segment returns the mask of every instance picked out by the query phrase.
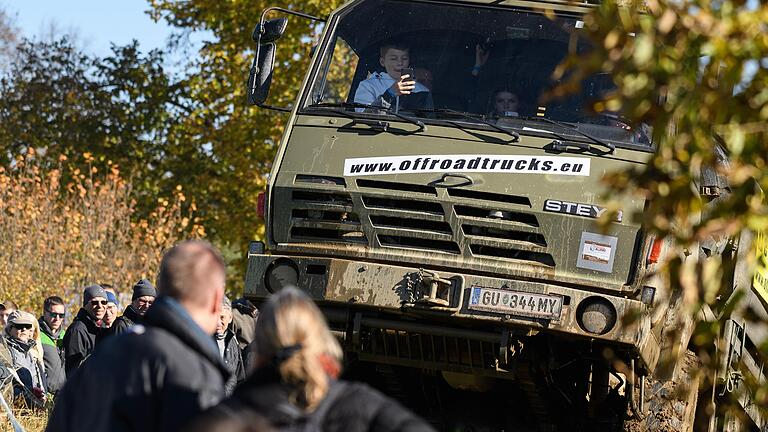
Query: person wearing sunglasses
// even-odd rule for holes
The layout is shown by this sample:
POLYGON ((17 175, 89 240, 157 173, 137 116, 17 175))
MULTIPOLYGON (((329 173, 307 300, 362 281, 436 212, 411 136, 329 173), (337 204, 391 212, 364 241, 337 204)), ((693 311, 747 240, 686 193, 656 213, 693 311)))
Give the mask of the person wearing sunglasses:
POLYGON ((40 407, 44 405, 46 397, 46 379, 41 358, 38 358, 37 341, 35 335, 35 327, 36 321, 34 315, 24 311, 16 310, 9 315, 8 322, 5 328, 5 337, 12 361, 21 383, 14 383, 14 396, 24 398, 30 406, 40 407))
POLYGON ((67 382, 58 395, 46 427, 46 432, 119 431, 163 432, 186 431, 181 427, 192 417, 221 400, 224 394, 224 384, 229 374, 213 336, 220 318, 226 278, 225 263, 219 251, 209 243, 201 240, 191 240, 180 243, 166 251, 161 261, 157 281, 157 299, 143 317, 143 322, 118 335, 107 337, 86 362, 73 374, 67 376, 67 382))
POLYGON ((65 305, 63 299, 57 296, 50 296, 44 300, 43 309, 43 314, 38 321, 40 328, 40 334, 43 351, 43 356, 47 385, 47 390, 54 395, 63 385, 65 380, 65 376, 63 354, 63 339, 64 335, 63 326, 65 315, 65 305))
POLYGON ((97 334, 101 331, 102 321, 106 312, 108 300, 106 291, 99 285, 94 284, 85 288, 83 292, 83 306, 78 312, 74 320, 65 333, 63 343, 65 355, 65 368, 66 376, 70 376, 94 350, 97 334))

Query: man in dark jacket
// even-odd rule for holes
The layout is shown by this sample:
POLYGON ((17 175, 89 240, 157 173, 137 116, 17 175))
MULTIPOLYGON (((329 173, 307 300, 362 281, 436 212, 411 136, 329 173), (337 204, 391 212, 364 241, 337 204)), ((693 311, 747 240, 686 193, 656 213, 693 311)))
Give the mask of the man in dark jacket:
POLYGON ((205 241, 188 241, 176 246, 164 254, 158 277, 158 299, 144 317, 144 324, 132 326, 126 333, 108 338, 98 348, 92 357, 68 379, 56 402, 47 427, 48 432, 71 431, 112 431, 171 432, 179 430, 180 424, 222 399, 227 372, 212 338, 219 317, 225 281, 224 261, 218 251, 205 241))
POLYGON ((107 295, 104 289, 99 285, 90 285, 83 290, 83 306, 78 312, 77 316, 66 332, 63 341, 65 356, 65 368, 67 376, 80 366, 85 359, 93 352, 97 335, 100 330, 101 320, 106 312, 107 300, 107 295))
POLYGON ((65 315, 65 305, 63 299, 57 296, 52 296, 44 299, 43 310, 43 314, 38 321, 40 328, 40 336, 43 349, 43 357, 48 391, 53 394, 57 393, 63 385, 65 380, 65 374, 63 354, 63 343, 64 333, 62 326, 65 315))
POLYGON ((237 339, 234 333, 230 328, 233 318, 232 305, 229 299, 225 296, 222 301, 222 306, 220 316, 214 337, 223 360, 230 374, 229 378, 225 384, 225 395, 228 396, 232 394, 237 384, 245 379, 245 373, 243 359, 237 339))
POLYGON ((129 328, 136 324, 141 323, 145 314, 153 303, 157 295, 156 290, 152 283, 146 279, 142 279, 134 285, 133 289, 132 302, 125 310, 122 316, 117 319, 111 328, 111 334, 118 334, 123 333, 129 328))

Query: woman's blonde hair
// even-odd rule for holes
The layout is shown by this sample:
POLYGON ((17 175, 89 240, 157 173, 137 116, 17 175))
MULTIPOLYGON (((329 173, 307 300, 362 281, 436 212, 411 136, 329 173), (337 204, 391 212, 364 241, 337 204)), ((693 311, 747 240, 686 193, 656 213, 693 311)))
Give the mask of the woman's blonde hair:
POLYGON ((342 353, 339 343, 331 333, 321 312, 311 299, 299 289, 292 287, 286 287, 269 298, 260 314, 255 331, 254 340, 255 349, 261 364, 273 363, 278 369, 283 381, 292 385, 297 389, 291 396, 293 403, 309 411, 313 410, 328 392, 329 384, 328 373, 322 361, 330 359, 340 364, 342 353))

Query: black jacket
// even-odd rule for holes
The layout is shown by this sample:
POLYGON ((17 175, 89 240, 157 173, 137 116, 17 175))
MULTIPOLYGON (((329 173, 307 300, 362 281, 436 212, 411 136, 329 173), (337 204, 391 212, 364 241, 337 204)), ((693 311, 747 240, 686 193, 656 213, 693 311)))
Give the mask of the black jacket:
POLYGON ((430 425, 392 399, 365 384, 341 381, 331 383, 336 389, 329 392, 333 397, 327 396, 314 411, 323 414, 318 428, 304 428, 305 423, 312 422, 311 417, 289 402, 291 389, 289 385, 282 383, 276 369, 269 367, 258 370, 238 387, 233 395, 217 406, 207 411, 190 423, 191 431, 198 432, 213 430, 231 421, 233 417, 242 417, 243 419, 264 418, 277 430, 309 430, 327 432, 386 432, 393 431, 420 432, 435 431, 430 425))
POLYGON ((245 379, 245 371, 243 359, 237 338, 231 330, 227 329, 224 335, 223 341, 224 351, 222 357, 230 375, 225 384, 225 395, 228 396, 232 394, 236 386, 245 379))
POLYGON ((65 375, 63 351, 58 345, 61 341, 59 340, 61 333, 61 329, 55 335, 42 317, 39 320, 40 331, 43 335, 47 336, 47 340, 44 339, 42 344, 43 350, 43 359, 45 370, 48 392, 55 394, 61 389, 65 381, 65 375))
POLYGON ((136 324, 139 324, 143 322, 143 317, 134 309, 133 305, 129 305, 124 311, 123 315, 117 318, 110 329, 110 333, 113 335, 120 334, 125 332, 131 327, 136 324))
POLYGON ((76 318, 66 331, 63 342, 63 346, 65 355, 65 368, 67 376, 76 370, 81 364, 93 351, 95 345, 96 337, 100 330, 95 318, 90 315, 85 309, 81 308, 77 314, 76 318))
POLYGON ((178 431, 181 423, 218 402, 223 396, 223 388, 227 372, 214 342, 192 319, 179 303, 169 298, 160 297, 146 314, 144 324, 134 326, 126 333, 106 339, 84 365, 71 376, 57 399, 46 430, 50 432, 67 431, 111 432, 136 431, 146 432, 161 431, 178 431))

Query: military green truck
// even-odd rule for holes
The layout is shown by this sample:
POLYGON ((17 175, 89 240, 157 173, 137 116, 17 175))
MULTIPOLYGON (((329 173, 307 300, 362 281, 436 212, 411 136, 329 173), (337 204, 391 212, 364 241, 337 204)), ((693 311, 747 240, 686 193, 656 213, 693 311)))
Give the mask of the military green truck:
MULTIPOLYGON (((585 52, 591 47, 579 34, 591 2, 500 0, 439 1, 355 0, 322 18, 280 8, 266 8, 254 32, 256 56, 248 83, 249 103, 289 113, 262 202, 267 240, 249 245, 245 294, 258 302, 287 285, 297 285, 317 301, 344 346, 349 370, 373 382, 444 429, 491 430, 689 430, 693 427, 723 430, 766 428, 765 418, 746 400, 742 416, 716 416, 711 408, 725 392, 738 390, 740 365, 747 361, 762 380, 761 362, 741 320, 730 320, 724 353, 729 359, 716 394, 700 396, 691 376, 697 359, 686 352, 694 321, 680 309, 680 296, 670 291, 654 271, 670 248, 644 230, 641 214, 647 202, 629 195, 610 209, 603 201, 603 174, 645 163, 655 149, 648 126, 628 124, 617 111, 594 112, 586 107, 614 88, 610 75, 596 75, 584 81, 580 90, 564 98, 547 100, 541 96, 554 86, 553 71, 569 53, 585 52), (278 106, 268 97, 272 76, 280 73, 281 57, 275 53, 289 20, 312 20, 320 34, 305 78, 291 105, 278 106), (409 95, 394 89, 404 74, 417 78, 409 95), (660 358, 676 350, 681 360, 671 368, 661 367, 660 358), (608 230, 599 229, 597 219, 608 218, 608 230)), ((705 251, 736 259, 751 250, 750 242, 723 241, 705 251)), ((728 189, 713 169, 697 186, 711 199, 728 189)), ((743 276, 739 281, 761 306, 764 300, 748 289, 752 280, 743 276)), ((688 251, 687 262, 708 258, 702 250, 688 251)))

